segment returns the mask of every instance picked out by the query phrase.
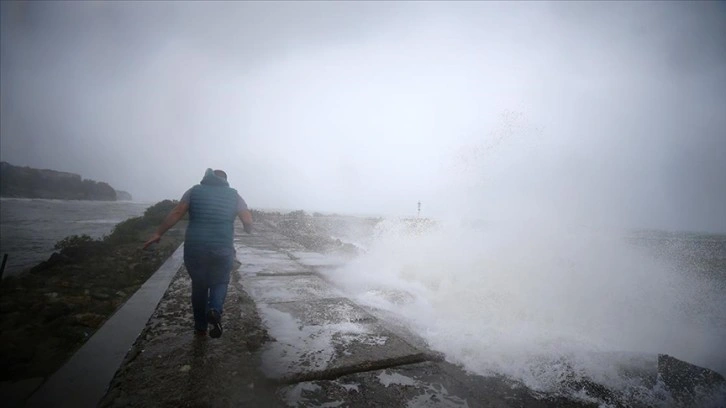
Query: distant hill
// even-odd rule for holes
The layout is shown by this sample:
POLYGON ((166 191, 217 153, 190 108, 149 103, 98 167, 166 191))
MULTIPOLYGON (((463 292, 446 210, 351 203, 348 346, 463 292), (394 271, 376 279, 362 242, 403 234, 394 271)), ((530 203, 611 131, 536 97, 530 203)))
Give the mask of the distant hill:
POLYGON ((133 199, 132 198, 131 194, 125 191, 120 190, 116 190, 116 198, 117 200, 126 201, 130 201, 133 199))
POLYGON ((80 175, 76 174, 51 170, 14 166, 6 162, 0 162, 0 197, 57 199, 76 200, 96 200, 103 201, 132 200, 131 195, 124 191, 117 191, 107 183, 86 179, 82 179, 80 175))

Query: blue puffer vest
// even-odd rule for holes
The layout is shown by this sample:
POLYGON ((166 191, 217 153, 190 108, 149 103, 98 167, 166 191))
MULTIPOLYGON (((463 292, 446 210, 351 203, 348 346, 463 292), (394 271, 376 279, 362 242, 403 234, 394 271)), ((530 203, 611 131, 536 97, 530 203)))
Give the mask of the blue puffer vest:
POLYGON ((190 192, 189 215, 189 222, 186 232, 185 247, 194 246, 233 247, 234 227, 234 222, 237 215, 238 193, 235 189, 230 188, 226 180, 215 175, 212 170, 208 169, 201 183, 193 187, 190 192))

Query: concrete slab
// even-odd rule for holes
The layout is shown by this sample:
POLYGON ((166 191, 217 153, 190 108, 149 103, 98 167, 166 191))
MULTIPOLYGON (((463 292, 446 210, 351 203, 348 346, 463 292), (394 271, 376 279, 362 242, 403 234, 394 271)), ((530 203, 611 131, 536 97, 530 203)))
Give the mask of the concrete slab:
POLYGON ((517 384, 500 377, 485 377, 468 375, 456 367, 446 362, 424 362, 391 368, 351 374, 330 380, 308 381, 281 387, 278 392, 287 405, 293 407, 324 406, 369 407, 373 406, 390 407, 535 407, 560 406, 561 401, 542 400, 517 384))
POLYGON ((183 246, 180 246, 172 255, 84 345, 29 398, 26 407, 95 407, 106 392, 110 382, 127 353, 153 313, 171 281, 183 263, 183 246))
POLYGON ((307 252, 295 251, 290 254, 301 264, 313 267, 337 267, 342 266, 350 260, 338 255, 323 254, 314 252, 307 252))
POLYGON ((261 256, 283 254, 279 251, 270 249, 257 248, 246 246, 242 244, 234 245, 238 255, 246 256, 247 255, 256 255, 261 256))
POLYGON ((278 303, 274 305, 275 309, 289 314, 298 321, 305 325, 324 325, 342 323, 376 322, 376 318, 348 299, 341 297, 339 298, 330 298, 300 302, 299 301, 278 303))
POLYGON ((328 298, 334 298, 342 296, 341 292, 331 286, 321 278, 315 275, 292 275, 290 276, 244 276, 239 280, 247 292, 257 303, 273 303, 295 301, 307 301, 328 298))
POLYGON ((275 251, 282 248, 282 247, 271 242, 267 241, 257 241, 253 242, 240 240, 235 240, 234 245, 238 247, 241 246, 246 246, 250 248, 261 250, 271 251, 275 251))
POLYGON ((424 361, 430 357, 380 325, 375 318, 346 298, 335 298, 259 305, 258 309, 269 334, 275 340, 267 345, 261 355, 263 371, 268 378, 288 383, 316 379, 331 378, 349 373, 374 369, 393 365, 424 361))
POLYGON ((271 235, 266 237, 259 235, 250 235, 248 236, 239 236, 235 238, 234 242, 236 246, 244 246, 257 249, 270 250, 293 251, 300 251, 305 250, 303 246, 282 235, 275 236, 271 235))
POLYGON ((312 271, 311 268, 300 264, 292 260, 284 254, 280 254, 281 256, 271 256, 262 257, 258 255, 251 255, 239 257, 237 258, 241 265, 240 272, 247 274, 252 274, 264 272, 268 274, 282 273, 287 274, 298 272, 304 273, 312 271))
POLYGON ((238 270, 241 275, 254 275, 261 274, 272 275, 281 274, 286 275, 300 273, 311 273, 312 271, 309 267, 302 265, 294 260, 285 252, 251 248, 237 245, 237 258, 241 265, 238 270))
POLYGON ((314 272, 310 267, 304 266, 288 259, 287 261, 278 260, 276 261, 271 260, 266 263, 260 263, 256 262, 252 263, 243 262, 239 269, 241 274, 252 275, 287 275, 299 273, 302 274, 314 272))
POLYGON ((269 253, 265 251, 264 253, 258 252, 253 252, 241 255, 238 255, 237 259, 244 264, 267 265, 273 265, 282 263, 293 264, 298 264, 290 258, 287 254, 281 253, 269 253))

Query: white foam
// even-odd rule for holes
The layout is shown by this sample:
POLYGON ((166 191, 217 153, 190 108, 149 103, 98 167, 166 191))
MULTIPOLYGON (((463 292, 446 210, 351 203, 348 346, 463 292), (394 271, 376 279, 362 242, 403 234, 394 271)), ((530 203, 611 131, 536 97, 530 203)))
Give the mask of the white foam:
POLYGON ((262 354, 263 365, 266 373, 273 376, 284 376, 297 371, 322 371, 327 369, 332 360, 340 353, 344 355, 350 355, 349 346, 355 344, 384 345, 389 338, 369 332, 364 325, 358 323, 345 321, 337 323, 328 322, 324 324, 309 325, 305 324, 288 313, 278 310, 273 306, 260 304, 259 309, 264 322, 275 341, 270 343, 262 354))
POLYGON ((585 376, 622 391, 643 386, 638 381, 620 376, 618 360, 595 358, 605 352, 633 352, 653 356, 657 353, 667 353, 696 364, 719 370, 726 368, 726 356, 720 345, 726 336, 726 294, 649 257, 628 245, 619 236, 584 230, 508 226, 504 228, 483 230, 447 225, 412 233, 410 227, 396 222, 383 222, 367 253, 338 269, 322 272, 358 303, 390 311, 402 317, 437 350, 443 352, 448 360, 462 364, 471 371, 482 374, 500 373, 519 379, 535 390, 554 391, 567 374, 585 376))
POLYGON ((464 400, 456 396, 449 395, 448 391, 442 384, 437 384, 425 383, 395 372, 391 373, 386 370, 378 375, 379 382, 387 388, 392 385, 395 385, 415 387, 424 392, 408 400, 405 406, 410 408, 433 407, 458 407, 456 408, 468 407, 468 403, 464 400))
POLYGON ((393 373, 389 374, 388 371, 382 371, 378 376, 379 382, 387 388, 392 384, 396 385, 413 386, 417 383, 415 380, 411 378, 398 373, 393 373))

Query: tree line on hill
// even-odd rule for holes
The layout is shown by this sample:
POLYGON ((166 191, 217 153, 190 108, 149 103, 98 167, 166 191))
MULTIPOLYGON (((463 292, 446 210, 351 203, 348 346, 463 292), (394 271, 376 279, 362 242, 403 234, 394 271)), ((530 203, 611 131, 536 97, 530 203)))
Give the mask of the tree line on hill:
POLYGON ((37 168, 15 166, 5 162, 0 162, 0 197, 82 200, 114 201, 119 200, 131 200, 132 196, 128 192, 116 190, 107 183, 83 178, 77 174, 37 168))

